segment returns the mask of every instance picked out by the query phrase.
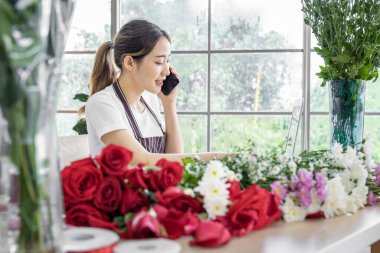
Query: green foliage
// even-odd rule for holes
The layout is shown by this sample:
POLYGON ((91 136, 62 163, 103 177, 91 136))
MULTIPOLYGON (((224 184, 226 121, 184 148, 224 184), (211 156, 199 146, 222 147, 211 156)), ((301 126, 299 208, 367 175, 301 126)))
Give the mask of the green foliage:
POLYGON ((87 102, 87 101, 89 97, 89 95, 84 93, 78 93, 77 95, 76 93, 73 99, 76 100, 78 100, 82 102, 87 102))
POLYGON ((88 134, 87 130, 87 126, 86 119, 84 118, 80 118, 77 122, 72 129, 80 135, 88 134))
POLYGON ((301 0, 303 6, 302 9, 305 15, 304 23, 310 26, 317 40, 318 46, 314 48, 317 54, 321 56, 324 60, 325 65, 320 67, 320 72, 316 75, 324 80, 320 86, 324 86, 328 80, 350 80, 354 79, 365 80, 377 79, 380 65, 380 2, 375 0, 301 0))

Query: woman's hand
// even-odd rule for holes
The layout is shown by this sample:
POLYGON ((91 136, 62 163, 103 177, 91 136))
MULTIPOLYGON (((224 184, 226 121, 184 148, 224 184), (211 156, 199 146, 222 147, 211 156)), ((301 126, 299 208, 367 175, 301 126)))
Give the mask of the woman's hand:
MULTIPOLYGON (((160 99, 161 100, 164 107, 168 106, 175 105, 176 97, 176 88, 178 87, 175 87, 168 95, 164 95, 161 90, 158 94, 157 94, 160 99)), ((173 73, 179 79, 178 74, 174 67, 170 66, 169 68, 171 73, 173 73)))

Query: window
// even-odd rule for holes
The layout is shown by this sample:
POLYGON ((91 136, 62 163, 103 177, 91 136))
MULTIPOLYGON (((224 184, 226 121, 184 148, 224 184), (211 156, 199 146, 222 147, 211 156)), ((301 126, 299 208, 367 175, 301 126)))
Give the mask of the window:
MULTIPOLYGON (((102 42, 109 40, 119 28, 118 24, 123 24, 134 18, 144 18, 157 24, 170 33, 172 40, 172 51, 171 62, 180 73, 181 81, 177 95, 177 106, 186 152, 198 152, 222 150, 230 150, 233 146, 245 144, 246 138, 252 138, 263 149, 284 143, 286 137, 292 108, 291 104, 295 99, 303 97, 305 101, 304 125, 300 129, 297 151, 310 147, 312 149, 329 148, 328 104, 327 89, 319 87, 320 82, 315 75, 322 60, 310 48, 308 41, 315 46, 315 41, 303 23, 300 0, 277 1, 241 0, 108 0, 96 1, 82 0, 78 2, 66 50, 58 107, 57 119, 60 136, 75 134, 71 129, 78 117, 75 111, 82 105, 73 101, 72 97, 79 92, 88 93, 88 82, 95 51, 102 42)), ((365 132, 372 132, 375 146, 375 154, 380 154, 380 131, 375 128, 380 115, 380 106, 375 96, 380 90, 380 84, 367 83, 367 87, 365 132)))

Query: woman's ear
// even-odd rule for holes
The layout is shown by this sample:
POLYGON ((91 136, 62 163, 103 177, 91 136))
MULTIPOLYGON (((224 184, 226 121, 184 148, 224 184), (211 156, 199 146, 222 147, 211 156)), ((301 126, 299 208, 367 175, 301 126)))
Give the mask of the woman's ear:
POLYGON ((135 64, 133 57, 129 55, 128 55, 124 57, 123 64, 124 68, 129 71, 133 71, 132 70, 135 64))

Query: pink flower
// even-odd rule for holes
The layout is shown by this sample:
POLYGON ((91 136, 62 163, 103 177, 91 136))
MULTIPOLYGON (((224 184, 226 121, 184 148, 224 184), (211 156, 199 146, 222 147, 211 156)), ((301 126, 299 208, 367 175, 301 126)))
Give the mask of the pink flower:
POLYGON ((303 169, 300 169, 298 173, 299 181, 302 185, 310 189, 313 185, 313 177, 312 173, 307 171, 303 169))
POLYGON ((298 199, 300 202, 302 207, 308 207, 312 202, 310 190, 307 186, 301 186, 299 190, 296 194, 298 199))
POLYGON ((315 187, 317 194, 318 198, 322 201, 324 201, 326 198, 327 192, 326 181, 326 177, 321 173, 316 173, 315 175, 316 179, 316 183, 315 187))
POLYGON ((378 186, 380 186, 380 165, 378 165, 375 170, 375 177, 376 177, 375 181, 378 186))
POLYGON ((275 181, 275 182, 271 184, 271 190, 272 194, 274 194, 278 196, 281 200, 285 199, 287 195, 287 191, 283 185, 281 185, 281 183, 279 181, 275 181))

